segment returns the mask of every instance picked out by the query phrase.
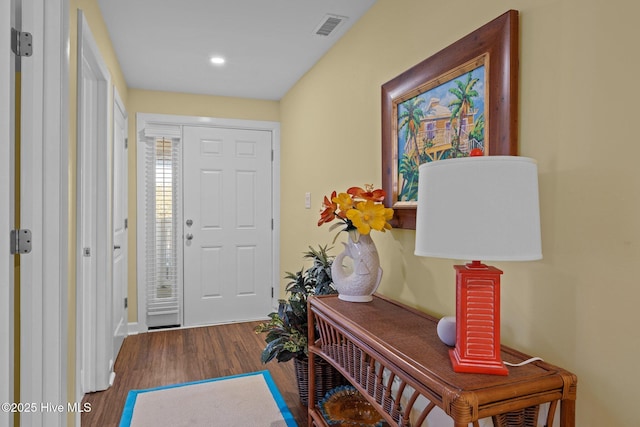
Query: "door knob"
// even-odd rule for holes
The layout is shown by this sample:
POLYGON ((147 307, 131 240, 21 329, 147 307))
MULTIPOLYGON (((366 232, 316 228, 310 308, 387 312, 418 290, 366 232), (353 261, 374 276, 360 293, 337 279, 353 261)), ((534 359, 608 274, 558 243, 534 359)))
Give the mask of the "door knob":
POLYGON ((186 239, 187 240, 189 241, 193 239, 193 234, 189 233, 185 235, 186 239))
POLYGON ((193 220, 191 219, 187 219, 186 221, 186 225, 189 227, 191 227, 193 224, 193 220))

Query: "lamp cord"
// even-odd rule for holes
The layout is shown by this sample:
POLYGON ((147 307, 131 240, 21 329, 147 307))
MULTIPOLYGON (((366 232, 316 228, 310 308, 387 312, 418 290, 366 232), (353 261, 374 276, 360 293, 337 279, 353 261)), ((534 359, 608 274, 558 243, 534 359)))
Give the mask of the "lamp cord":
POLYGON ((543 359, 539 357, 533 357, 531 358, 526 360, 522 362, 515 364, 507 362, 502 362, 506 365, 513 367, 518 367, 523 366, 527 364, 531 363, 535 361, 543 361, 543 359))

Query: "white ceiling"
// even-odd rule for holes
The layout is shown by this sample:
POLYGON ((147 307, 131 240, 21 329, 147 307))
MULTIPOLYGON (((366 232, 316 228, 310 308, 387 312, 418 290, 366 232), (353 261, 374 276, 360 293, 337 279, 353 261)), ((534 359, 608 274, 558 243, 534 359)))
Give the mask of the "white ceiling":
POLYGON ((106 24, 128 88, 239 97, 272 100, 279 100, 377 0, 97 0, 106 24), (327 14, 349 17, 328 36, 315 35, 315 31, 327 14), (227 61, 223 66, 214 66, 208 61, 212 55, 222 55, 227 61))

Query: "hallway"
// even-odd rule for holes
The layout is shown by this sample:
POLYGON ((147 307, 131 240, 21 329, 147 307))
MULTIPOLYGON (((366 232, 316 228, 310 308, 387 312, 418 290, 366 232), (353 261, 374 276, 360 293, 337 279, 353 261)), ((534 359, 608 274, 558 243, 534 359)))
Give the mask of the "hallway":
POLYGON ((105 427, 118 426, 127 394, 132 389, 144 389, 163 385, 200 380, 268 369, 277 385, 287 405, 301 427, 307 424, 306 407, 302 406, 299 401, 293 362, 281 363, 274 362, 264 365, 260 362, 260 353, 264 345, 264 336, 255 334, 253 329, 257 322, 249 322, 196 328, 156 331, 127 337, 115 365, 116 376, 113 386, 104 391, 85 395, 83 402, 91 404, 91 411, 82 414, 82 427, 105 427))

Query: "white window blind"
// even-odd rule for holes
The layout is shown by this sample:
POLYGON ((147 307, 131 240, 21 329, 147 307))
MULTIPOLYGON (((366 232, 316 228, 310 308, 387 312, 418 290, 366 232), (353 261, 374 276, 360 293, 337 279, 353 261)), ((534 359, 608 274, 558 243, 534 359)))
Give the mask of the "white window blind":
POLYGON ((145 203, 146 227, 145 232, 146 284, 146 294, 147 326, 152 327, 179 325, 181 321, 181 275, 179 264, 181 249, 181 240, 179 236, 179 202, 180 152, 179 137, 171 133, 167 134, 174 137, 158 136, 167 132, 145 132, 145 203))

